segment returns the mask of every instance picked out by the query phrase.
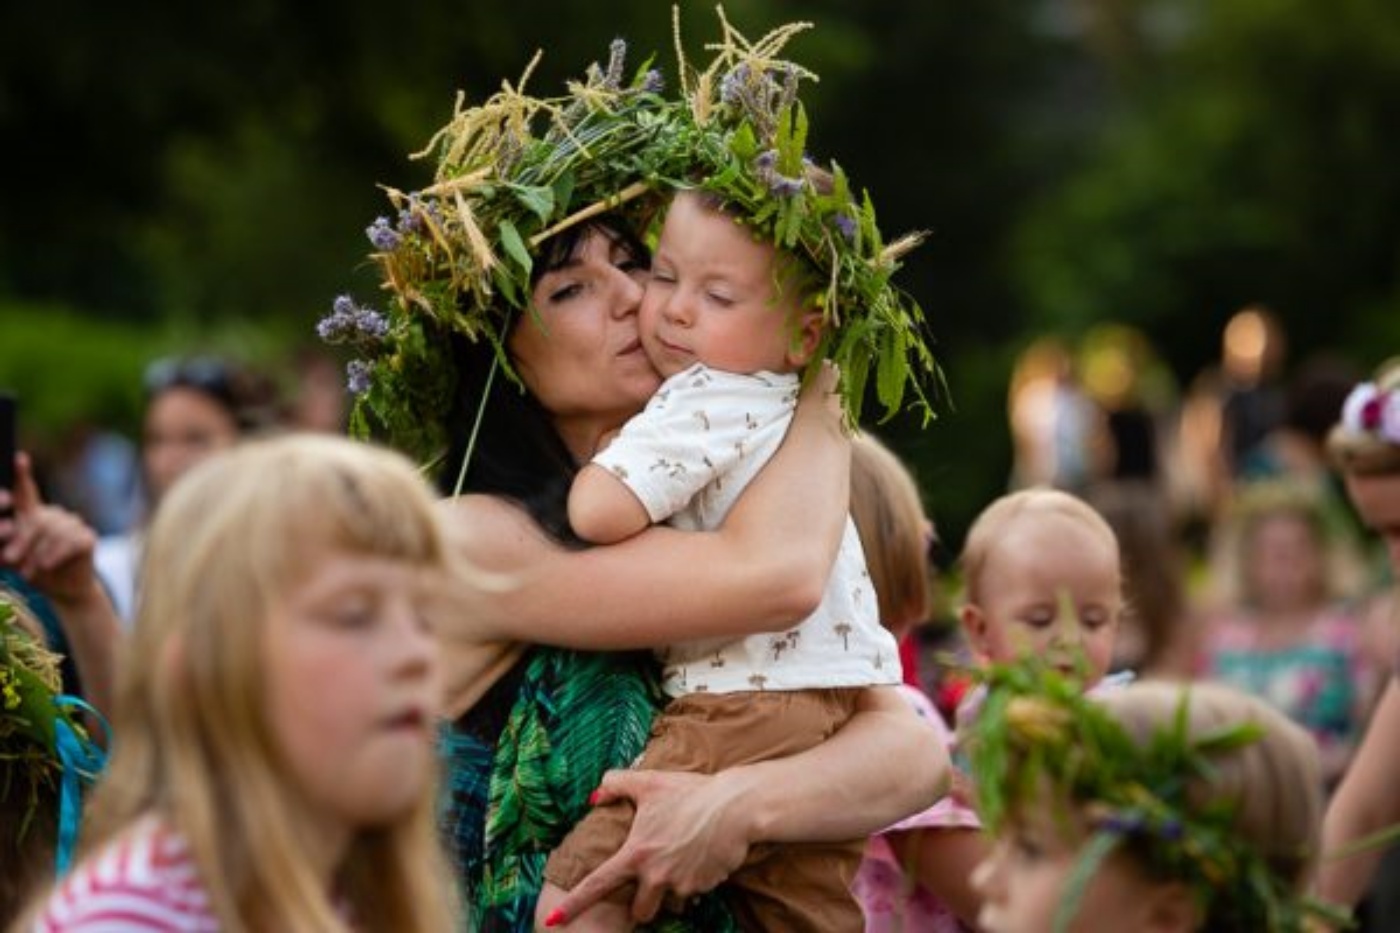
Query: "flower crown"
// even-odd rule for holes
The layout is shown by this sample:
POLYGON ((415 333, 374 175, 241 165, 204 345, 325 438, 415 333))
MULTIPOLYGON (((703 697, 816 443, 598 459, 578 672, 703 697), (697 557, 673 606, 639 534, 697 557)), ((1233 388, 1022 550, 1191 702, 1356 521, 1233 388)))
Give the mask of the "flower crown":
POLYGON ((28 799, 21 834, 27 829, 43 794, 52 794, 59 802, 57 861, 60 872, 70 860, 77 830, 79 785, 94 781, 106 757, 93 745, 71 710, 88 707, 80 701, 62 695, 59 658, 18 627, 15 607, 8 592, 0 592, 0 749, 0 783, 8 789, 15 788, 28 799))
POLYGON ((1376 382, 1363 382, 1353 388, 1343 403, 1340 422, 1346 430, 1360 434, 1370 434, 1391 445, 1400 446, 1400 389, 1380 387, 1376 382))
POLYGON ((1081 684, 1033 661, 1019 666, 994 666, 982 674, 990 690, 967 741, 977 786, 979 815, 994 832, 1014 809, 1034 800, 1048 786, 1085 805, 1090 832, 1055 917, 1055 930, 1067 928, 1095 871, 1111 853, 1131 839, 1156 874, 1185 882, 1209 914, 1229 918, 1224 928, 1299 933, 1317 919, 1344 920, 1337 910, 1295 893, 1269 866, 1265 858, 1234 826, 1235 804, 1228 799, 1195 805, 1187 798, 1192 779, 1210 779, 1214 759, 1259 740, 1263 727, 1248 722, 1199 735, 1189 730, 1186 695, 1176 716, 1141 745, 1106 707, 1084 695, 1081 684))
POLYGON ((351 432, 368 436, 371 414, 392 443, 427 461, 444 448, 444 421, 457 390, 450 336, 491 341, 504 373, 515 380, 503 343, 513 313, 529 310, 533 247, 561 231, 609 212, 628 213, 640 232, 653 220, 667 193, 696 186, 720 196, 732 214, 779 247, 803 257, 821 276, 822 287, 813 298, 827 322, 818 354, 839 364, 847 419, 857 421, 870 377, 887 418, 900 410, 910 387, 926 421, 942 378, 923 336, 924 319, 918 304, 889 281, 904 255, 922 239, 917 234, 884 244, 869 195, 854 196, 845 173, 833 163, 829 189, 812 185, 806 148, 808 123, 796 90, 813 72, 777 57, 789 39, 811 24, 790 23, 751 43, 730 26, 719 9, 723 42, 706 47, 716 55, 704 70, 692 69, 681 50, 678 9, 673 11, 680 79, 678 99, 664 98, 660 74, 647 63, 625 80, 626 43, 614 40, 606 67, 593 66, 559 98, 532 98, 524 90, 538 54, 514 88, 509 83, 483 104, 464 109, 460 93, 453 117, 414 158, 437 155, 435 183, 413 194, 385 188, 396 215, 379 217, 367 230, 389 299, 384 313, 341 296, 317 328, 323 340, 355 346, 359 356, 349 364, 349 389, 355 396, 351 432))

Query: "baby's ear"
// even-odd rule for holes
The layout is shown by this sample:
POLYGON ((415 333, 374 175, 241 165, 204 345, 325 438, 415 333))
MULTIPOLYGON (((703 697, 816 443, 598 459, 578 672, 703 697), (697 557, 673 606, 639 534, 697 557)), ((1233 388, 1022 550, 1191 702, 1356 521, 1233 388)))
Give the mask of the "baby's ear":
POLYGON ((973 603, 966 603, 960 611, 960 618, 967 641, 974 651, 983 657, 987 656, 986 644, 987 622, 986 616, 979 606, 973 603))
POLYGON ((823 329, 823 318, 821 312, 814 310, 803 310, 800 314, 788 349, 788 364, 794 368, 799 368, 810 361, 820 343, 823 329))

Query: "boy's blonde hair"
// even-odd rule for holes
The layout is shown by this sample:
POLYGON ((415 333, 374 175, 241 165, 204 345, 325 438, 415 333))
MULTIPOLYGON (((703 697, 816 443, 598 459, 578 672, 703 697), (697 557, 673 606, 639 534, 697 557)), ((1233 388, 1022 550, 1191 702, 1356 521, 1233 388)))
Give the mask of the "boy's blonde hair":
POLYGON ((905 464, 873 435, 857 434, 852 445, 850 513, 859 534, 867 565, 878 601, 880 620, 887 628, 900 629, 925 620, 930 610, 931 590, 927 557, 931 528, 925 515, 918 487, 905 464))
POLYGON ((1198 739, 1251 723, 1260 727, 1258 740, 1209 755, 1211 771, 1189 777, 1186 795, 1191 809, 1200 811, 1226 803, 1234 807, 1232 826, 1239 838, 1263 858, 1273 873, 1296 893, 1305 890, 1318 855, 1324 802, 1320 766, 1316 745, 1308 732, 1264 701, 1222 684, 1207 682, 1184 684, 1161 681, 1141 681, 1099 698, 1142 748, 1186 707, 1187 732, 1198 739))
POLYGON ((1039 517, 1056 516, 1076 522, 1098 538, 1118 556, 1119 550, 1116 536, 1105 519, 1087 503, 1072 494, 1054 488, 1037 486, 1007 494, 994 501, 975 519, 967 535, 961 559, 968 602, 977 603, 981 598, 980 586, 985 566, 992 552, 1017 522, 1039 517))
MULTIPOLYGON (((146 543, 146 574, 136 620, 119 672, 113 723, 117 738, 110 768, 94 797, 84 850, 91 852, 152 811, 170 820, 186 838, 223 930, 343 928, 333 899, 310 867, 298 807, 279 759, 265 705, 267 688, 260 659, 273 606, 331 553, 347 552, 405 561, 431 572, 445 572, 450 558, 435 513, 433 494, 411 464, 396 453, 329 435, 289 435, 243 445, 200 464, 176 484, 157 512, 146 543)), ((336 895, 349 906, 356 923, 365 929, 443 931, 453 923, 449 894, 453 889, 435 837, 433 788, 427 787, 413 812, 396 823, 357 835, 338 875, 336 895)))

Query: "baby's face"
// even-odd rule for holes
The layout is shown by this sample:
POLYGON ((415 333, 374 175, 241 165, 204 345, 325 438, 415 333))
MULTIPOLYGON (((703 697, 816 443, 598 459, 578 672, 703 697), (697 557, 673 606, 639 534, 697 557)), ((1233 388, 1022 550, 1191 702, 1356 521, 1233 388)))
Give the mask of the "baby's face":
POLYGON ((790 372, 803 362, 816 340, 797 341, 795 303, 783 294, 776 277, 776 250, 730 217, 706 205, 696 193, 677 194, 663 226, 640 310, 641 337, 650 359, 665 378, 698 363, 733 373, 790 372))
POLYGON ((1064 673, 1082 677, 1088 687, 1102 680, 1111 661, 1122 605, 1118 547, 1070 517, 1051 515, 1010 523, 985 560, 976 586, 977 602, 964 608, 964 623, 973 646, 990 662, 1007 663, 1035 655, 1064 673))

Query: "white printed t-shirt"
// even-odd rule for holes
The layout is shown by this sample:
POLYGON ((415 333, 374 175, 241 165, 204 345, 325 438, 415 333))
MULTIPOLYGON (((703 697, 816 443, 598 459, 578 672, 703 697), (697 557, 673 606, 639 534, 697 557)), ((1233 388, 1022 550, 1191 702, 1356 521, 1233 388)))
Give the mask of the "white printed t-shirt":
MULTIPOLYGON (((592 461, 620 479, 637 496, 653 522, 665 521, 682 530, 711 530, 719 525, 745 488, 781 444, 790 422, 800 390, 796 374, 732 374, 697 364, 666 380, 642 413, 629 420, 615 440, 592 461)), ((657 652, 664 666, 663 687, 672 698, 694 693, 853 687, 901 682, 901 672, 896 641, 879 623, 877 602, 855 526, 848 516, 840 550, 818 609, 798 626, 785 632, 676 644, 657 652)))

